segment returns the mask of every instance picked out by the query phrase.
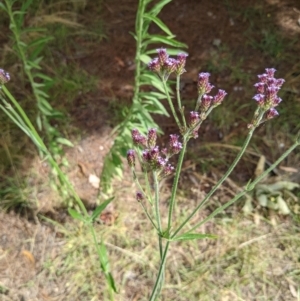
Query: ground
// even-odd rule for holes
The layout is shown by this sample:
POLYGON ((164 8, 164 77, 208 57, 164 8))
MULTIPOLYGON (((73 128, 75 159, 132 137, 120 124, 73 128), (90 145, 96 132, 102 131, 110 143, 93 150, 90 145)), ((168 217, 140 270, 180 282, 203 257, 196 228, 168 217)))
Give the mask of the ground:
MULTIPOLYGON (((299 127, 297 111, 300 107, 299 64, 300 8, 298 0, 277 0, 254 1, 240 0, 222 1, 174 0, 163 9, 160 16, 179 40, 187 44, 188 61, 182 84, 183 97, 189 102, 195 98, 197 73, 203 71, 211 71, 213 84, 229 92, 226 101, 201 129, 199 140, 192 142, 182 179, 177 216, 182 218, 220 177, 234 158, 254 109, 253 88, 257 74, 263 73, 265 67, 276 67, 279 76, 287 79, 284 91, 286 106, 277 122, 260 128, 247 155, 221 191, 195 219, 203 218, 214 208, 232 197, 253 175, 261 155, 266 156, 268 164, 273 162, 291 143, 299 127), (294 126, 287 126, 287 120, 294 126)), ((299 300, 300 296, 300 255, 298 206, 300 193, 296 191, 292 214, 287 216, 263 209, 254 202, 255 209, 248 217, 242 214, 243 201, 237 204, 200 229, 203 233, 217 234, 217 239, 198 242, 173 244, 167 264, 166 283, 162 300, 283 300, 299 300)), ((48 164, 40 159, 29 145, 25 157, 18 161, 18 176, 25 179, 29 188, 19 196, 29 198, 30 210, 13 210, 0 212, 0 300, 22 301, 61 300, 106 300, 105 287, 90 235, 83 226, 72 221, 61 204, 58 192, 50 188, 48 179, 48 164)), ((95 208, 98 193, 97 186, 91 179, 91 175, 99 176, 105 154, 109 151, 114 139, 109 133, 119 120, 115 113, 121 106, 130 105, 133 89, 135 44, 133 37, 137 0, 122 1, 112 0, 102 2, 99 8, 91 1, 79 8, 76 20, 90 30, 101 24, 104 38, 97 41, 84 35, 69 36, 68 42, 56 52, 51 48, 56 66, 66 66, 88 79, 70 100, 57 99, 58 108, 67 112, 70 123, 67 133, 76 146, 65 151, 69 164, 65 170, 89 210, 95 208)), ((109 250, 112 269, 119 292, 114 300, 147 300, 157 269, 156 242, 154 233, 133 196, 135 191, 129 171, 125 167, 123 180, 114 182, 115 200, 94 226, 109 250)), ((299 150, 283 162, 275 172, 276 176, 299 183, 299 150)), ((175 124, 169 119, 157 118, 166 134, 174 132, 175 124)), ((20 157, 20 151, 30 143, 25 138, 11 152, 13 160, 20 157)), ((10 133, 11 143, 6 140, 7 136, 3 130, 1 146, 13 145, 20 137, 10 133)), ((11 177, 13 168, 8 168, 1 160, 3 173, 11 177)), ((170 189, 167 184, 163 191, 164 199, 170 195, 170 189)), ((2 33, 1 42, 9 43, 2 33)), ((157 33, 157 28, 153 26, 150 32, 157 33)), ((18 70, 16 64, 10 70, 18 70)), ((10 197, 6 194, 3 202, 10 197)))

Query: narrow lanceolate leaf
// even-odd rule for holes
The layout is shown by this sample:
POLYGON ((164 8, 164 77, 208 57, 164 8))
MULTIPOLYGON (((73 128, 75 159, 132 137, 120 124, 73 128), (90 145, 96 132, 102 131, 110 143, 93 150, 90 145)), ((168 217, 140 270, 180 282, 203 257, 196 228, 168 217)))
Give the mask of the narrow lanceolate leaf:
POLYGON ((185 46, 185 44, 180 42, 176 40, 172 37, 167 37, 160 35, 147 35, 145 39, 145 42, 143 42, 143 45, 145 45, 161 43, 175 47, 180 47, 184 48, 185 46))
POLYGON ((0 3, 0 9, 2 9, 6 12, 7 12, 7 8, 5 6, 1 1, 0 3))
POLYGON ((143 54, 139 57, 140 61, 141 61, 146 64, 147 64, 151 61, 151 57, 145 54, 143 54))
POLYGON ((69 207, 68 212, 72 218, 73 217, 75 219, 79 220, 83 222, 86 222, 86 220, 80 213, 75 210, 71 208, 70 209, 69 207))
POLYGON ((59 143, 70 147, 74 147, 73 143, 67 139, 65 138, 59 137, 55 140, 59 143))
POLYGON ((209 234, 191 233, 185 233, 187 234, 183 234, 172 239, 172 241, 183 241, 199 239, 204 239, 208 238, 213 239, 218 238, 216 237, 218 236, 209 234))
POLYGON ((145 15, 144 13, 144 18, 145 18, 152 21, 153 22, 162 30, 169 36, 175 37, 169 29, 160 19, 156 17, 146 13, 145 15))
POLYGON ((173 0, 163 0, 161 1, 154 6, 149 12, 149 14, 151 14, 153 16, 157 16, 165 5, 172 1, 173 0))
POLYGON ((108 199, 98 206, 96 208, 93 212, 91 216, 91 219, 94 221, 101 213, 114 198, 115 197, 112 197, 108 199))

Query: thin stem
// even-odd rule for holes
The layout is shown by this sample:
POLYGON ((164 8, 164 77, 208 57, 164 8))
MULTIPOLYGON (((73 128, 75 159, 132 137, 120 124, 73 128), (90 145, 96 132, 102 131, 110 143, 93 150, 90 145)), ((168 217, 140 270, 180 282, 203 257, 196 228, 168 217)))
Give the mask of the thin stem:
POLYGON ((218 208, 207 217, 200 222, 198 223, 185 233, 189 233, 192 232, 208 221, 212 219, 216 215, 224 210, 250 191, 253 190, 256 185, 265 177, 281 162, 300 144, 297 140, 284 154, 283 154, 266 170, 252 182, 246 186, 243 190, 232 199, 225 204, 218 208))
POLYGON ((180 86, 180 76, 179 74, 176 78, 176 90, 178 106, 178 110, 180 111, 184 128, 186 128, 186 122, 184 114, 184 108, 183 108, 181 103, 180 86))
POLYGON ((170 97, 167 85, 165 80, 163 78, 162 80, 163 86, 166 94, 169 105, 175 120, 177 125, 180 130, 181 128, 181 124, 178 117, 173 104, 172 101, 171 97, 170 97))
POLYGON ((155 229, 159 232, 159 231, 153 220, 149 214, 147 209, 143 203, 141 202, 143 201, 139 202, 143 208, 144 211, 151 223, 155 229))
POLYGON ((112 286, 110 284, 109 270, 108 263, 102 253, 98 243, 95 230, 93 226, 94 225, 89 225, 90 230, 92 234, 94 242, 98 256, 100 264, 100 267, 103 272, 105 276, 109 294, 110 301, 113 301, 114 299, 114 295, 112 286))
POLYGON ((256 127, 253 127, 249 132, 247 137, 242 147, 240 152, 237 155, 235 159, 227 171, 214 187, 212 189, 200 203, 193 211, 184 221, 178 228, 174 233, 171 238, 174 238, 177 234, 189 221, 196 213, 199 209, 203 207, 203 206, 206 202, 214 193, 221 185, 231 173, 243 155, 251 139, 253 134, 256 127))
POLYGON ((5 86, 2 86, 1 89, 9 99, 12 102, 23 119, 27 128, 20 128, 26 133, 30 133, 31 138, 39 150, 41 150, 46 156, 49 161, 50 165, 55 169, 60 179, 67 187, 70 191, 80 207, 85 216, 88 216, 88 213, 83 203, 78 196, 73 187, 69 181, 66 176, 61 170, 57 163, 48 150, 46 146, 28 117, 22 108, 15 99, 5 86))
POLYGON ((177 192, 178 184, 182 168, 183 161, 186 150, 188 140, 187 136, 183 136, 183 146, 180 152, 180 153, 176 169, 175 177, 173 182, 171 196, 169 207, 168 220, 168 230, 172 229, 171 228, 172 222, 172 218, 173 212, 175 205, 175 200, 177 192))
POLYGON ((161 221, 159 203, 159 183, 156 170, 155 172, 154 170, 153 175, 154 182, 155 198, 154 202, 155 206, 155 215, 157 223, 157 226, 158 230, 160 236, 162 232, 162 230, 161 221))
POLYGON ((155 284, 151 295, 149 301, 155 301, 159 295, 161 291, 163 283, 161 282, 163 282, 166 260, 169 247, 170 243, 171 242, 167 241, 165 247, 161 261, 160 266, 155 284))

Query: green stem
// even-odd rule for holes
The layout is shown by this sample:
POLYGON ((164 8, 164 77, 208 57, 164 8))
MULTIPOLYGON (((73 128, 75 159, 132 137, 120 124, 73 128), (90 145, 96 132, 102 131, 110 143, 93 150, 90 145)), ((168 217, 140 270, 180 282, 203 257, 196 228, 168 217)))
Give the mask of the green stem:
POLYGON ((181 129, 181 125, 178 117, 173 104, 168 89, 166 82, 163 78, 162 80, 163 86, 166 94, 169 105, 175 120, 177 125, 179 129, 181 129))
POLYGON ((183 108, 181 103, 180 88, 180 75, 178 75, 176 79, 176 90, 178 106, 178 110, 180 111, 184 128, 186 128, 186 122, 184 114, 184 108, 183 108))
POLYGON ((299 142, 297 141, 283 154, 266 170, 252 182, 245 187, 245 189, 238 194, 232 199, 225 204, 218 208, 207 217, 200 222, 198 223, 185 233, 189 233, 192 232, 205 223, 224 210, 250 191, 253 190, 256 185, 265 177, 281 162, 298 146, 300 145, 300 140, 299 142))
POLYGON ((253 134, 256 127, 253 127, 249 132, 247 137, 240 151, 231 165, 227 171, 214 187, 212 189, 200 203, 193 211, 184 221, 178 228, 174 233, 171 238, 174 238, 178 233, 189 221, 196 213, 197 211, 203 207, 203 206, 207 201, 215 192, 221 185, 231 173, 243 155, 251 139, 253 134))
POLYGON ((154 200, 155 208, 155 215, 157 223, 157 226, 159 233, 160 236, 162 233, 161 219, 160 215, 159 200, 159 183, 157 175, 157 172, 154 171, 153 174, 154 183, 155 195, 155 202, 154 200))
POLYGON ((111 283, 110 278, 110 274, 109 270, 108 263, 106 260, 105 256, 102 255, 101 250, 98 243, 95 230, 93 226, 94 225, 89 225, 90 230, 92 234, 94 242, 98 256, 101 270, 102 270, 105 276, 109 294, 110 301, 112 301, 114 300, 114 296, 113 289, 110 283, 111 283))
POLYGON ((150 297, 149 301, 156 301, 162 289, 164 276, 166 260, 169 247, 170 243, 171 242, 167 241, 165 247, 161 261, 160 266, 155 284, 150 297))
POLYGON ((183 136, 183 146, 181 151, 179 157, 176 169, 175 177, 173 182, 171 196, 169 207, 168 220, 168 230, 172 229, 171 228, 172 222, 172 218, 173 212, 175 205, 175 200, 177 192, 178 184, 182 168, 183 161, 186 150, 188 140, 187 136, 183 136))

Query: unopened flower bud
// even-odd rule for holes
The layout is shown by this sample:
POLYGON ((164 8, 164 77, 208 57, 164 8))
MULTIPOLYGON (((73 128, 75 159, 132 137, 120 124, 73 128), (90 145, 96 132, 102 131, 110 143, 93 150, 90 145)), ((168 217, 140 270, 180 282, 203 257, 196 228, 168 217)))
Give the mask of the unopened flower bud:
POLYGON ((148 68, 152 71, 158 73, 160 73, 161 69, 161 65, 158 58, 155 58, 148 63, 148 68))
POLYGON ((189 125, 192 128, 193 127, 200 121, 200 117, 198 112, 192 111, 190 112, 189 125))
POLYGON ((170 155, 178 154, 181 151, 182 147, 182 142, 181 144, 178 140, 179 136, 175 134, 171 134, 170 137, 170 147, 169 151, 170 155))
POLYGON ((171 58, 169 58, 164 62, 163 67, 164 72, 165 70, 165 76, 166 78, 172 73, 176 70, 177 63, 175 59, 171 58))
POLYGON ((127 156, 127 160, 130 167, 134 167, 135 165, 135 151, 131 149, 129 151, 128 149, 127 156))
POLYGON ((164 176, 168 176, 168 175, 172 174, 173 170, 174 172, 174 167, 170 164, 169 164, 165 166, 163 170, 163 172, 164 176))
POLYGON ((268 119, 268 120, 273 118, 279 115, 279 114, 276 109, 272 108, 268 111, 267 111, 266 115, 266 119, 268 119))
POLYGON ((158 59, 161 66, 163 66, 166 61, 167 60, 169 56, 165 48, 159 48, 161 49, 157 49, 158 55, 158 59))
POLYGON ((224 97, 228 94, 223 90, 219 90, 217 94, 214 97, 212 101, 214 106, 220 105, 224 99, 224 97))
POLYGON ((203 96, 203 97, 201 101, 201 110, 205 112, 208 110, 211 105, 213 98, 213 97, 206 94, 204 95, 203 96))
POLYGON ((209 80, 210 74, 211 73, 207 73, 203 72, 199 74, 198 79, 198 85, 197 83, 198 89, 198 94, 201 95, 210 93, 214 86, 210 84, 208 80, 209 80))
POLYGON ((144 196, 142 192, 137 192, 136 195, 136 199, 139 203, 140 202, 144 199, 144 196))
POLYGON ((8 73, 2 69, 0 69, 0 85, 2 85, 6 83, 10 80, 10 76, 9 73, 8 73))
POLYGON ((147 145, 147 141, 146 137, 145 137, 142 135, 140 133, 137 129, 133 129, 131 133, 132 135, 132 137, 134 144, 141 146, 142 146, 146 147, 147 145))
POLYGON ((147 143, 148 141, 148 147, 151 148, 155 147, 157 138, 157 130, 155 128, 151 128, 150 130, 149 128, 148 134, 148 138, 147 143))
POLYGON ((184 73, 185 71, 185 69, 186 59, 188 55, 184 53, 179 53, 177 56, 176 65, 176 69, 175 71, 177 75, 180 75, 184 73))

